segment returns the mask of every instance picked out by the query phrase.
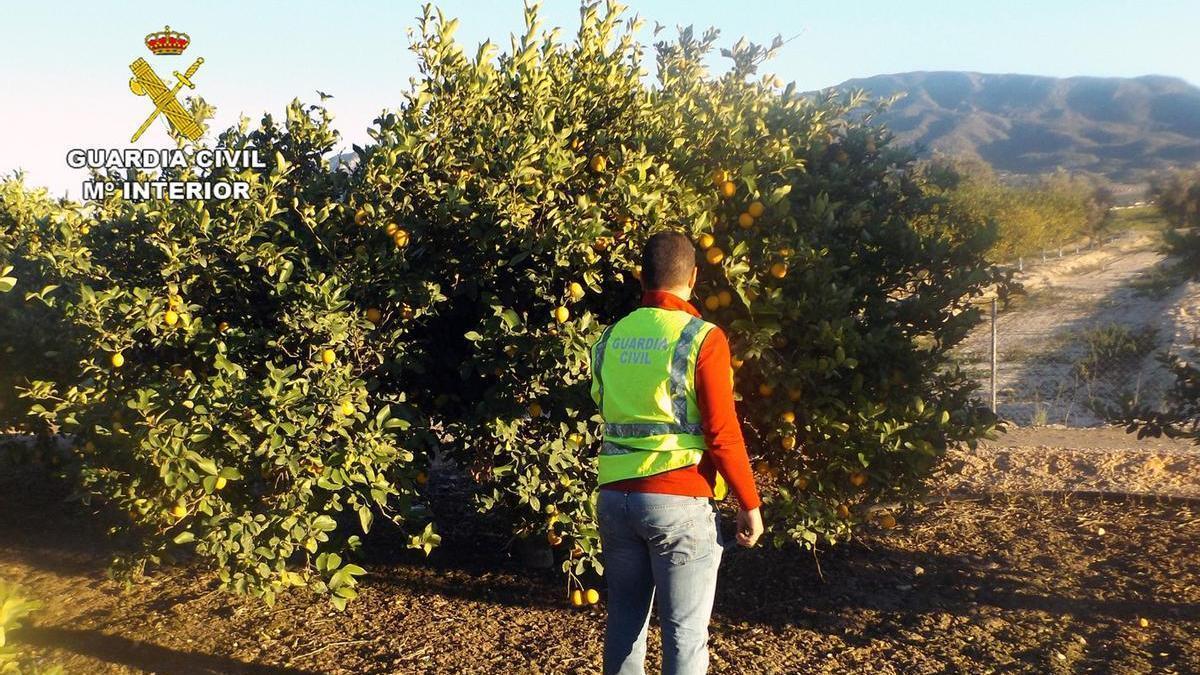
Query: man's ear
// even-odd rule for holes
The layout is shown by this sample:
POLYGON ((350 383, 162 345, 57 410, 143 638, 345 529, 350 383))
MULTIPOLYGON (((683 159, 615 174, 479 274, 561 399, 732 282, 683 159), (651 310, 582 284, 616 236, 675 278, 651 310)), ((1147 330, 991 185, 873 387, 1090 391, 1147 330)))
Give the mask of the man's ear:
POLYGON ((688 285, 689 288, 694 288, 697 282, 698 278, 698 267, 693 267, 690 277, 688 285))

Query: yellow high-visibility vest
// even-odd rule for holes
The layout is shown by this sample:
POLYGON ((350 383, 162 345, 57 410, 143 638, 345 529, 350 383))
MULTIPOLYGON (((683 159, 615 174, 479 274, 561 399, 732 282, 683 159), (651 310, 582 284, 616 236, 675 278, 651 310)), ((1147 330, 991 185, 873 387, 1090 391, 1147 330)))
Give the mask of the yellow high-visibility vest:
MULTIPOLYGON (((695 373, 699 353, 704 339, 715 326, 684 311, 642 306, 608 328, 592 350, 592 394, 604 420, 604 440, 599 458, 598 481, 600 485, 617 481, 653 475, 699 463, 706 448, 696 396, 695 373)), ((719 500, 727 490, 719 474, 713 491, 719 500)))

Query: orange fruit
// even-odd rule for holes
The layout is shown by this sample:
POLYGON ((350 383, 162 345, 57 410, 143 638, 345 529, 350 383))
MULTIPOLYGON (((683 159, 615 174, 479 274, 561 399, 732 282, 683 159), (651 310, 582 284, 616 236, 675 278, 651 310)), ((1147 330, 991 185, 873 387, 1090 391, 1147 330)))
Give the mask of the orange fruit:
POLYGON ((385 232, 389 237, 393 237, 399 229, 399 225, 393 222, 387 224, 385 228, 385 232))
POLYGON ((764 397, 770 397, 774 392, 774 386, 768 383, 764 382, 759 385, 758 390, 759 394, 764 397))
POLYGON ((360 208, 361 209, 357 209, 354 215, 354 222, 358 225, 362 225, 366 222, 368 215, 365 210, 360 208))
POLYGON ((806 477, 801 476, 797 478, 795 482, 795 486, 797 490, 802 491, 806 489, 809 481, 806 477))
POLYGON ((382 316, 381 311, 377 308, 372 307, 367 309, 365 314, 368 321, 374 324, 380 323, 382 316))
POLYGON ((781 447, 785 450, 793 450, 796 446, 796 438, 793 436, 785 436, 780 439, 780 443, 781 447))
POLYGON ((531 417, 535 418, 539 417, 543 414, 543 410, 539 403, 535 402, 528 405, 528 412, 531 417))
POLYGON ((336 357, 336 353, 331 349, 327 349, 321 350, 320 357, 321 362, 327 365, 331 364, 335 361, 336 357))
POLYGON ((760 218, 765 211, 765 207, 761 201, 754 201, 747 207, 747 213, 754 218, 760 218))
POLYGON ((726 199, 732 198, 736 193, 736 186, 732 181, 726 180, 719 184, 719 191, 721 196, 726 199))
POLYGON ((794 402, 800 400, 803 391, 799 388, 788 388, 788 396, 789 400, 794 402))
POLYGON ((591 157, 590 166, 592 170, 598 173, 604 172, 607 166, 607 159, 602 155, 596 154, 591 157))
POLYGON ((415 311, 409 306, 406 304, 402 306, 401 313, 402 318, 406 319, 411 319, 415 315, 415 311))
POLYGON ((570 313, 568 308, 564 306, 559 306, 554 311, 554 317, 557 323, 564 323, 570 318, 570 313))
POLYGON ((561 536, 552 530, 547 533, 547 540, 550 546, 555 547, 559 546, 563 541, 561 536))
POLYGON ((698 239, 698 243, 701 249, 706 249, 712 247, 715 243, 715 238, 710 234, 706 233, 701 235, 698 239))
POLYGON ((747 229, 753 226, 755 219, 748 213, 742 212, 738 217, 738 223, 741 228, 747 229))
POLYGON ((719 248, 714 246, 706 250, 705 257, 709 264, 716 265, 720 263, 725 258, 725 253, 719 248))
POLYGON ((398 248, 406 247, 410 241, 410 234, 405 230, 401 229, 397 229, 393 235, 393 241, 398 248))
POLYGON ((428 480, 427 474, 423 471, 419 471, 415 477, 415 482, 419 485, 423 485, 427 484, 428 480))
POLYGON ((568 289, 568 293, 572 300, 578 301, 583 298, 585 294, 585 290, 583 286, 577 282, 571 282, 568 289))
POLYGON ((795 415, 793 411, 786 411, 780 414, 780 420, 787 424, 791 424, 795 422, 795 415))
POLYGON ((227 331, 229 327, 229 323, 222 321, 218 324, 217 328, 219 332, 223 333, 227 331))
POLYGON ((599 592, 595 589, 589 589, 586 591, 585 598, 588 605, 595 604, 599 601, 600 597, 599 592))
POLYGON ((850 517, 850 512, 848 506, 844 504, 839 504, 836 509, 837 514, 839 518, 846 519, 850 517))
POLYGON ((717 295, 720 307, 729 307, 732 303, 732 296, 730 292, 726 290, 721 290, 717 295))
POLYGON ((784 278, 787 274, 787 266, 783 263, 776 262, 770 268, 770 274, 774 277, 780 279, 784 278))
POLYGON ((118 352, 111 355, 110 362, 113 368, 120 368, 124 364, 125 360, 122 353, 118 352))
POLYGON ((728 181, 729 177, 729 173, 723 169, 716 169, 710 173, 710 177, 712 182, 715 186, 719 186, 728 181))
POLYGON ((744 360, 738 357, 731 357, 731 365, 734 370, 740 369, 744 364, 744 360))
POLYGON ((704 302, 704 306, 710 311, 715 311, 721 307, 719 296, 714 295, 710 295, 705 298, 704 302))
POLYGON ((1150 624, 1149 620, 1144 617, 1139 617, 1138 621, 1138 625, 1142 628, 1148 628, 1150 624))
POLYGON ((851 474, 850 479, 850 483, 856 487, 860 487, 866 482, 867 478, 865 474, 861 472, 855 472, 851 474))

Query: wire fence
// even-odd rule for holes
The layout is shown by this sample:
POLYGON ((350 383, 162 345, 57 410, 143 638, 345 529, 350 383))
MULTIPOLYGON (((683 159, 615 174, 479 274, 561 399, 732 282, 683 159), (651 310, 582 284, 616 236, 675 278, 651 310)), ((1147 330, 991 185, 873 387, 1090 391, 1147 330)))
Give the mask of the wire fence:
MULTIPOLYGON (((993 298, 982 302, 983 322, 956 351, 958 364, 979 383, 978 397, 1003 419, 1022 425, 1058 424, 1075 427, 1096 426, 1112 422, 1126 404, 1160 408, 1173 378, 1160 357, 1177 344, 1188 327, 1176 325, 1171 310, 1176 299, 1169 294, 1157 297, 1144 294, 1136 283, 1161 262, 1161 255, 1150 249, 1125 246, 1126 240, 1106 251, 1099 250, 1115 241, 1111 238, 1092 246, 1071 247, 1047 252, 1045 270, 1034 270, 1045 279, 1054 278, 1010 306, 993 298)), ((1044 263, 1042 257, 1021 260, 1013 267, 1027 273, 1044 263)))

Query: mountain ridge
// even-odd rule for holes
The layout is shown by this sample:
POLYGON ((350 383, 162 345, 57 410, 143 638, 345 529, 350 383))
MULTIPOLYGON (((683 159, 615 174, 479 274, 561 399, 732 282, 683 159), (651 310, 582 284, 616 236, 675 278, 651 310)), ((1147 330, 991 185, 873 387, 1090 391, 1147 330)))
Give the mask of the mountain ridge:
POLYGON ((899 93, 904 95, 878 117, 896 134, 898 142, 916 145, 920 150, 978 158, 1002 173, 1039 174, 1060 168, 1102 175, 1112 180, 1126 182, 1143 180, 1153 172, 1200 162, 1200 89, 1181 78, 1155 74, 1132 77, 1075 76, 1066 78, 1008 73, 985 73, 969 71, 913 71, 850 79, 831 88, 840 91, 863 89, 874 98, 887 98, 899 93))

